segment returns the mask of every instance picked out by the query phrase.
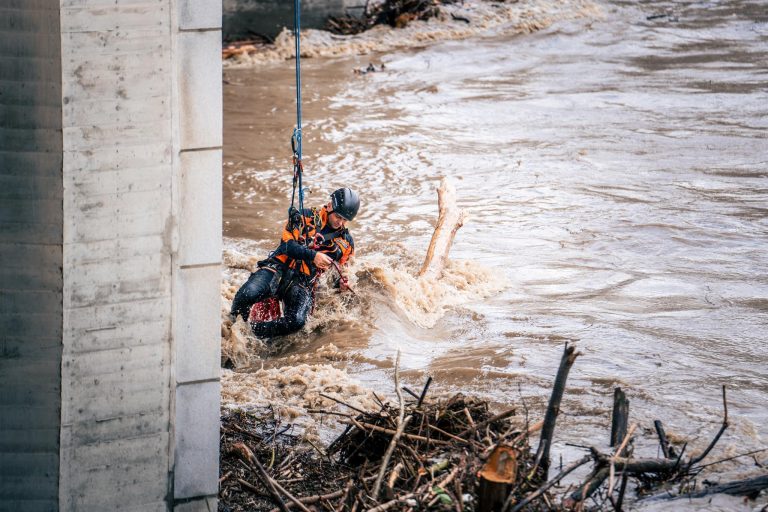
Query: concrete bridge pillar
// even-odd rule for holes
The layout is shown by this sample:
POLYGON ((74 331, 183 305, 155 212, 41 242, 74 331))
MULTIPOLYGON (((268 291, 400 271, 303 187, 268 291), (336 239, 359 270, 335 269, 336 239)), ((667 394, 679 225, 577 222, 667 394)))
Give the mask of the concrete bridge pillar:
POLYGON ((221 0, 0 0, 0 511, 215 510, 218 484, 222 112, 220 47, 221 33, 221 0))

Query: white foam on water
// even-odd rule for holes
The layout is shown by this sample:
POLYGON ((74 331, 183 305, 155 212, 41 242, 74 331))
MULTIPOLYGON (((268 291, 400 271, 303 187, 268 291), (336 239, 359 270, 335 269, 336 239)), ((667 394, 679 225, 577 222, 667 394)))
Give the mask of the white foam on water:
MULTIPOLYGON (((448 260, 444 272, 437 278, 418 277, 416 271, 420 266, 420 260, 400 245, 394 244, 384 251, 352 259, 346 271, 353 293, 340 293, 332 287, 337 276, 334 271, 326 273, 318 285, 314 310, 299 336, 305 339, 315 332, 345 323, 370 332, 376 329, 375 306, 387 307, 395 310, 399 318, 421 328, 431 328, 453 308, 500 293, 508 285, 502 272, 473 262, 448 260)), ((270 354, 270 348, 252 335, 247 324, 240 318, 233 326, 229 317, 232 300, 238 289, 256 267, 259 257, 245 255, 233 247, 224 250, 223 260, 226 265, 222 287, 222 360, 228 360, 236 367, 248 366, 253 356, 270 354)))
POLYGON ((239 408, 257 408, 272 407, 282 419, 299 427, 303 436, 312 439, 321 438, 324 442, 341 427, 338 416, 319 413, 309 413, 308 410, 349 413, 354 411, 338 403, 340 401, 360 410, 376 410, 378 406, 371 390, 367 389, 345 371, 326 364, 320 365, 300 364, 267 369, 263 368, 252 372, 237 372, 222 370, 222 405, 226 407, 239 408), (328 395, 334 399, 321 396, 328 395))
POLYGON ((387 258, 371 258, 357 274, 382 291, 385 299, 401 313, 414 325, 424 328, 434 327, 446 314, 451 308, 467 304, 497 294, 505 289, 507 282, 502 272, 465 260, 449 260, 443 272, 439 277, 418 277, 413 269, 418 267, 404 267, 402 261, 387 260, 387 258))

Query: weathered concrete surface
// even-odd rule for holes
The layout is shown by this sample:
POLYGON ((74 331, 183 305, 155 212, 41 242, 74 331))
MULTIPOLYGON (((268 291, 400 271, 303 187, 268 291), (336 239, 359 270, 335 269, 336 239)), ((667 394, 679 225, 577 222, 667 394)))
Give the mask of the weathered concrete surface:
POLYGON ((129 504, 148 510, 165 510, 167 506, 171 409, 171 361, 172 247, 171 243, 173 154, 172 119, 172 38, 168 13, 169 6, 160 3, 97 5, 93 2, 62 2, 62 103, 67 106, 64 116, 64 323, 65 327, 62 373, 62 411, 60 489, 60 510, 108 510, 129 504), (142 332, 141 338, 124 338, 124 329, 134 330, 149 319, 156 328, 142 332), (157 99, 152 115, 133 117, 145 108, 145 99, 157 99), (129 314, 137 303, 145 315, 129 314), (156 309, 140 307, 149 301, 156 309), (107 112, 119 113, 118 120, 107 112))
POLYGON ((220 60, 220 2, 186 0, 6 0, 0 10, 0 276, 0 510, 172 510, 177 504, 184 510, 215 510, 218 468, 219 261, 221 252, 221 97, 220 60))
POLYGON ((62 334, 62 219, 61 60, 58 1, 19 0, 3 3, 0 13, 0 511, 42 511, 55 509, 58 502, 58 485, 62 334))
POLYGON ((204 383, 189 385, 178 385, 176 393, 176 450, 179 455, 176 460, 174 489, 176 498, 188 498, 203 495, 215 496, 218 492, 218 464, 211 464, 210 461, 218 461, 218 443, 210 443, 211 438, 219 439, 219 415, 209 414, 212 408, 219 409, 220 399, 220 385, 218 380, 204 383))
POLYGON ((179 0, 176 6, 179 23, 175 41, 174 78, 174 103, 177 111, 178 149, 175 168, 175 213, 178 242, 173 267, 175 309, 173 314, 174 362, 174 478, 172 482, 178 510, 216 510, 218 483, 220 328, 220 278, 222 207, 222 153, 223 109, 220 50, 221 46, 221 1, 179 0))

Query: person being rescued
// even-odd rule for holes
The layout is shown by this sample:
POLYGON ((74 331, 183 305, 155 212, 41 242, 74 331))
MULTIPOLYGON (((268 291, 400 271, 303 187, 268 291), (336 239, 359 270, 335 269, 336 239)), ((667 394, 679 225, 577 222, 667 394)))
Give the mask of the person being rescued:
MULTIPOLYGON (((348 188, 341 188, 331 194, 329 203, 321 208, 304 209, 302 213, 292 207, 279 246, 266 259, 258 262, 258 268, 241 287, 233 299, 231 314, 234 323, 240 315, 247 323, 250 319, 252 305, 274 297, 283 302, 283 315, 275 320, 250 322, 251 330, 258 338, 270 338, 296 332, 303 327, 312 308, 314 296, 313 289, 316 277, 336 262, 341 267, 354 253, 354 241, 346 226, 347 222, 352 221, 359 210, 360 202, 358 194, 348 188), (310 244, 301 243, 308 240, 310 244), (302 234, 302 219, 304 228, 302 234)), ((343 289, 346 283, 344 276, 339 276, 339 286, 343 289)))

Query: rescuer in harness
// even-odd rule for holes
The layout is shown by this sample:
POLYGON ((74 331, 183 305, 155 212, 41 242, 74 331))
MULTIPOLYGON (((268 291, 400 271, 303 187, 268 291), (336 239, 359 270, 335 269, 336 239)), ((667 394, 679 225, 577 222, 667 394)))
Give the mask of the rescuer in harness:
MULTIPOLYGON (((331 194, 329 203, 321 208, 299 210, 292 208, 278 248, 266 259, 258 262, 259 269, 251 274, 247 282, 241 286, 232 303, 231 316, 234 322, 239 315, 248 322, 252 305, 273 297, 283 301, 283 315, 275 320, 252 322, 251 329, 256 336, 263 338, 285 335, 298 331, 304 326, 313 304, 313 289, 317 276, 334 265, 343 265, 354 252, 353 239, 346 227, 346 223, 354 219, 360 207, 359 195, 348 188, 341 188, 331 194)), ((347 285, 344 276, 339 276, 339 285, 342 289, 347 285)))

